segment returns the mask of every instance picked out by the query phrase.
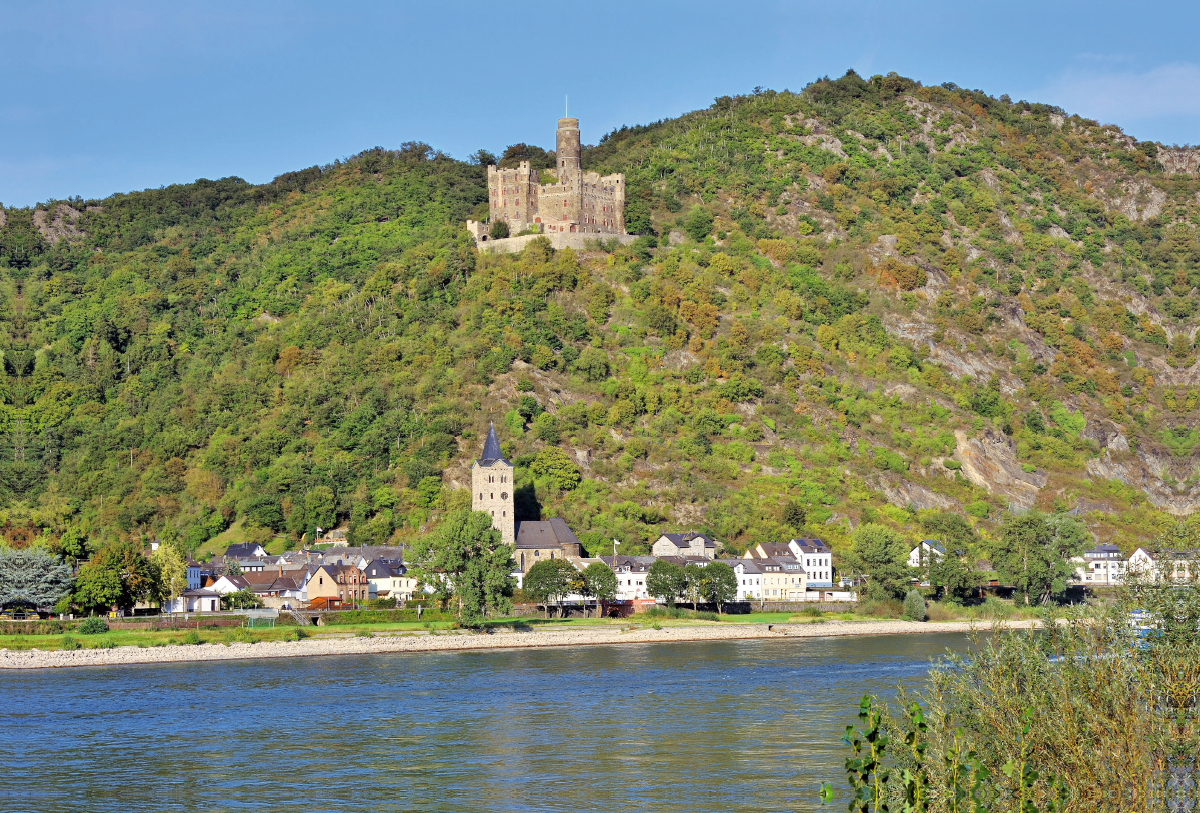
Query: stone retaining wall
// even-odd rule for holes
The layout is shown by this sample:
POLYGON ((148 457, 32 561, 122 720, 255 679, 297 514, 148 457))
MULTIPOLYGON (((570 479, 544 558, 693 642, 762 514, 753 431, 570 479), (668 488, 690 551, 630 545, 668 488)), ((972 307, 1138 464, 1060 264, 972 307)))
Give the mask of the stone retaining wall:
POLYGON ((571 248, 578 251, 597 246, 600 239, 605 242, 614 241, 623 245, 633 244, 638 235, 618 234, 603 235, 580 233, 548 233, 536 235, 525 235, 494 240, 488 239, 477 239, 478 251, 493 253, 515 253, 523 250, 529 242, 539 237, 546 237, 555 249, 571 248))

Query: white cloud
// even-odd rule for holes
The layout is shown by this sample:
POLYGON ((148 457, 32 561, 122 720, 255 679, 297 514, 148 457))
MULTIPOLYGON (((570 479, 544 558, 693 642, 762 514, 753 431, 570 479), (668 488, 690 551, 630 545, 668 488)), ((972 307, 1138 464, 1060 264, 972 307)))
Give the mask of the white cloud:
MULTIPOLYGON (((1155 120, 1200 117, 1200 64, 1177 62, 1156 67, 1145 72, 1071 69, 1030 94, 1029 100, 1059 105, 1071 113, 1124 127, 1135 122, 1149 123, 1155 120)), ((1200 131, 1191 140, 1200 141, 1200 131)))

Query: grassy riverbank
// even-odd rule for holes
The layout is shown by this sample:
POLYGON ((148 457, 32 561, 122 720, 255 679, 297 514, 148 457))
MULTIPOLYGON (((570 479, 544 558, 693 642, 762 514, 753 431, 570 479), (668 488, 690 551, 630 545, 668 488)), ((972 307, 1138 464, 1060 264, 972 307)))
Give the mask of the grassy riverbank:
MULTIPOLYGON (((456 623, 447 621, 338 624, 318 627, 278 626, 272 629, 253 629, 241 627, 201 627, 197 629, 153 630, 115 630, 95 635, 85 635, 77 633, 0 635, 0 649, 11 651, 93 649, 103 650, 121 647, 153 648, 204 643, 225 645, 291 641, 373 637, 441 635, 460 632, 456 623)), ((590 629, 623 631, 696 626, 806 624, 828 621, 858 623, 881 622, 892 617, 862 613, 819 613, 755 612, 737 615, 692 612, 683 608, 639 614, 627 619, 588 618, 541 618, 529 617, 496 619, 485 624, 483 632, 520 631, 560 631, 590 629)), ((970 622, 989 623, 995 617, 1017 619, 1029 617, 1030 611, 1019 612, 1007 604, 1007 612, 997 614, 994 608, 958 608, 954 614, 934 603, 928 625, 933 628, 944 622, 970 622)))
MULTIPOLYGON (((0 650, 0 669, 36 669, 87 666, 101 666, 345 655, 350 656, 392 653, 421 653, 505 649, 773 639, 964 632, 976 626, 970 622, 921 623, 890 620, 876 620, 851 622, 823 619, 781 624, 756 624, 660 620, 651 625, 597 621, 590 623, 563 621, 541 624, 512 623, 491 625, 482 630, 377 630, 362 634, 331 633, 328 637, 293 640, 226 641, 223 646, 216 640, 189 645, 138 646, 61 650, 0 650)), ((1031 626, 1038 622, 1018 621, 1007 626, 1031 626)))

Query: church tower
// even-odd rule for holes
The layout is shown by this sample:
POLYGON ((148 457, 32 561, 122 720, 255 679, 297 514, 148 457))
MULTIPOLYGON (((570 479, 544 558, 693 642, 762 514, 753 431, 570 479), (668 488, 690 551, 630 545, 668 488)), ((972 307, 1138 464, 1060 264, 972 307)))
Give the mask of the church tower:
POLYGON ((499 442, 494 430, 494 425, 489 425, 489 431, 480 458, 476 459, 471 466, 472 478, 472 510, 485 512, 491 514, 493 527, 501 532, 503 542, 515 546, 515 521, 513 505, 513 476, 515 468, 512 463, 503 458, 499 442))

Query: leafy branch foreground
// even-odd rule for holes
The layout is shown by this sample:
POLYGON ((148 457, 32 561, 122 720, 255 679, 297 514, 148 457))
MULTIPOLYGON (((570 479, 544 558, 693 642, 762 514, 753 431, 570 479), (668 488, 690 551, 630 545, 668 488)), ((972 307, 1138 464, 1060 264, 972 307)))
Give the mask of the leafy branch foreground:
MULTIPOLYGON (((1200 697, 1200 588, 1193 582, 1129 584, 1113 604, 1084 611, 1034 632, 1009 631, 973 639, 975 653, 968 658, 953 655, 932 671, 925 688, 914 696, 900 689, 901 717, 869 696, 861 701, 858 726, 848 726, 844 741, 854 752, 845 765, 851 793, 848 809, 857 813, 884 811, 946 811, 950 813, 992 811, 1193 811, 1198 809, 1200 730, 1197 708, 1200 697)), ((827 803, 835 800, 834 788, 824 785, 821 796, 827 803)))

